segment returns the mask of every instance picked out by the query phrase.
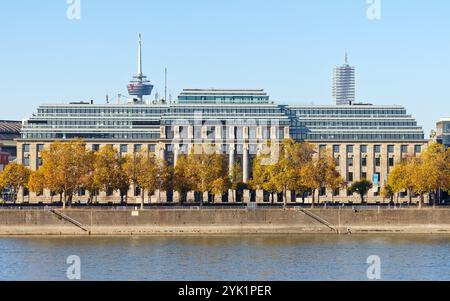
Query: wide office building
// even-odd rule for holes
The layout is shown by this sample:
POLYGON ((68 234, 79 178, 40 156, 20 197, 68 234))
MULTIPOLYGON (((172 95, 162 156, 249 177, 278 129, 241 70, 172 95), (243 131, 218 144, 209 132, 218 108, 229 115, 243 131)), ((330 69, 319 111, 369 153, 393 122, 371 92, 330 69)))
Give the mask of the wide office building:
POLYGON ((450 147, 450 118, 442 118, 437 124, 437 130, 436 134, 437 142, 442 144, 446 146, 446 147, 450 147))
MULTIPOLYGON (((40 106, 35 114, 23 123, 22 136, 17 142, 19 161, 32 169, 38 169, 42 163, 41 152, 52 141, 81 138, 86 141, 87 147, 95 151, 104 145, 113 144, 122 155, 147 150, 175 166, 179 156, 194 150, 196 145, 213 144, 218 152, 226 154, 229 159, 230 169, 236 163, 241 163, 244 183, 251 179, 253 159, 260 153, 288 138, 298 141, 307 141, 316 145, 318 151, 327 149, 336 159, 340 173, 349 183, 365 178, 374 182, 375 186, 369 193, 369 202, 385 202, 380 194, 381 189, 387 182, 389 173, 394 165, 407 157, 419 154, 427 145, 423 130, 402 106, 354 105, 278 105, 262 90, 185 89, 179 96, 177 101, 169 104, 162 102, 133 102, 126 104, 95 104, 91 103, 51 104, 40 106)), ((268 201, 267 193, 246 191, 242 202, 261 202, 268 201)), ((358 197, 342 188, 333 199, 340 202, 358 202, 358 197)), ((26 192, 21 201, 45 202, 50 200, 50 193, 45 191, 43 196, 30 195, 26 192)), ((102 193, 98 199, 107 202, 119 202, 119 194, 108 195, 102 193)), ((169 192, 162 199, 150 198, 144 202, 177 202, 169 192)), ((132 203, 141 201, 134 188, 130 188, 128 202, 132 203)), ((322 200, 330 200, 333 192, 323 188, 319 193, 322 200)), ((217 200, 226 202, 234 199, 228 196, 217 200)), ((294 203, 298 199, 292 194, 289 199, 294 203)), ((87 198, 83 191, 77 199, 87 198)))

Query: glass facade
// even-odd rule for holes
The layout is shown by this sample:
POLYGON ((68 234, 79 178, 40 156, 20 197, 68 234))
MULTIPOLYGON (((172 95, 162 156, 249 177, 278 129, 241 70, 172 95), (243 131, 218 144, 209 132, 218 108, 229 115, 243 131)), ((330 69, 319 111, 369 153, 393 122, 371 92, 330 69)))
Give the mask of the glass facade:
POLYGON ((195 139, 203 139, 202 127, 207 127, 207 136, 213 139, 219 133, 214 130, 217 126, 222 126, 221 135, 223 140, 229 138, 229 127, 235 127, 235 140, 244 139, 244 128, 247 129, 248 140, 261 136, 265 139, 274 138, 281 139, 285 138, 285 129, 288 128, 290 137, 297 140, 332 142, 351 141, 383 142, 388 141, 424 141, 424 131, 402 106, 393 106, 355 105, 351 106, 275 105, 263 90, 192 90, 186 89, 179 97, 178 103, 159 105, 148 104, 118 105, 109 104, 101 105, 86 103, 75 103, 64 105, 41 105, 35 114, 25 121, 21 134, 23 140, 47 140, 80 138, 97 141, 105 140, 154 142, 175 138, 174 126, 180 127, 180 138, 187 138, 189 134, 189 126, 193 126, 193 135, 195 139), (270 131, 275 126, 275 132, 270 131))

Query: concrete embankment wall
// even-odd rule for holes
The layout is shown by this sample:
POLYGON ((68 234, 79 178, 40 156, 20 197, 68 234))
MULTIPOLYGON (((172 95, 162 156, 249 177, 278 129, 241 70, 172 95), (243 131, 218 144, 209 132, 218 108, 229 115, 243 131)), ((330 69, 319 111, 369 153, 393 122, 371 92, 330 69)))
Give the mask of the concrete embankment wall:
POLYGON ((65 219, 47 210, 0 210, 0 235, 133 235, 172 234, 196 234, 200 233, 215 234, 248 234, 259 233, 263 234, 286 233, 336 233, 333 228, 342 233, 450 233, 450 209, 404 209, 364 210, 356 211, 348 209, 308 209, 317 219, 298 210, 261 209, 253 210, 224 209, 182 210, 154 210, 150 209, 141 211, 123 210, 58 210, 83 226, 84 230, 65 219), (323 220, 329 223, 332 227, 325 225, 323 220))

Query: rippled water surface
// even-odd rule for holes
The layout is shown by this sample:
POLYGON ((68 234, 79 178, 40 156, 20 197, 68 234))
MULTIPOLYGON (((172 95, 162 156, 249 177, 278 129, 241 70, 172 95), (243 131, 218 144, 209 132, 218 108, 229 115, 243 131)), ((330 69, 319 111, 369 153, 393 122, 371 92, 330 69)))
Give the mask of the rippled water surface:
POLYGON ((313 235, 293 236, 279 235, 277 236, 207 236, 185 237, 42 237, 0 238, 0 280, 66 280, 67 258, 71 255, 78 255, 81 260, 81 280, 277 280, 367 280, 367 258, 372 255, 378 255, 381 260, 382 280, 450 280, 450 236, 333 236, 313 235))

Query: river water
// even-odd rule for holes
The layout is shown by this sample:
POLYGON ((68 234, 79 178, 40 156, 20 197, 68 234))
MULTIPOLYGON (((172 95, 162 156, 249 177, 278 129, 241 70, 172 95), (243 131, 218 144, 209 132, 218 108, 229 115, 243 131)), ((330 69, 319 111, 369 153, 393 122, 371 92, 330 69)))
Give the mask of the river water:
POLYGON ((450 280, 450 236, 415 235, 403 236, 384 236, 284 235, 275 236, 209 236, 175 237, 16 237, 0 238, 0 280, 68 280, 66 272, 73 262, 67 265, 67 258, 72 255, 78 256, 80 260, 79 268, 81 280, 176 280, 180 281, 201 280, 216 280, 220 281, 243 280, 267 281, 278 280, 368 280, 367 270, 380 267, 381 280, 450 280), (367 263, 368 257, 374 255, 380 259, 380 265, 375 266, 367 263))

